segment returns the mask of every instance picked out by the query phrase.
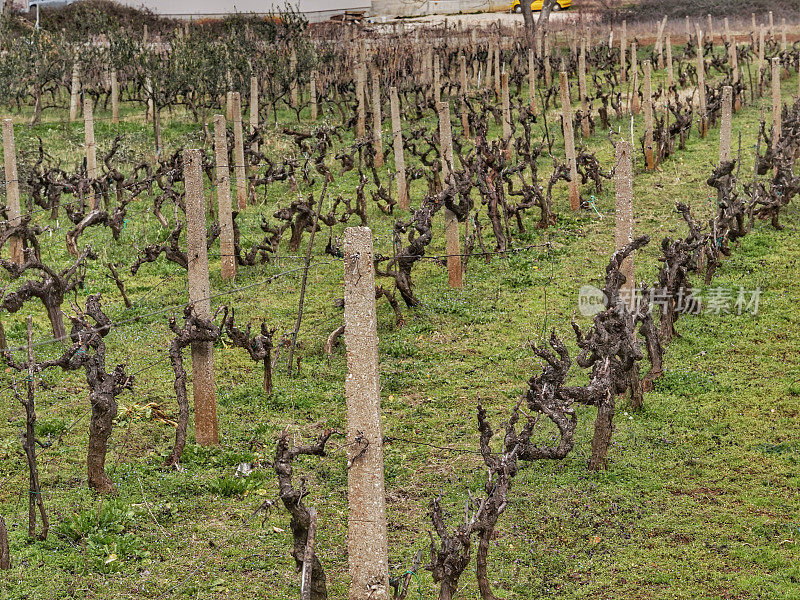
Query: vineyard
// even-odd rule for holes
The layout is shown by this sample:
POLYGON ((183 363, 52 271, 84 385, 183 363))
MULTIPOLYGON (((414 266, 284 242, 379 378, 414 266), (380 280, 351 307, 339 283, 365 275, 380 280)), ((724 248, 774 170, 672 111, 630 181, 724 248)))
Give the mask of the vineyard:
POLYGON ((797 269, 800 178, 800 28, 768 13, 747 19, 608 21, 580 16, 536 27, 335 23, 309 24, 297 13, 193 23, 157 19, 122 23, 116 13, 88 10, 73 22, 39 30, 10 15, 0 26, 0 115, 4 121, 0 232, 0 390, 0 598, 346 598, 799 598, 800 373, 797 269))

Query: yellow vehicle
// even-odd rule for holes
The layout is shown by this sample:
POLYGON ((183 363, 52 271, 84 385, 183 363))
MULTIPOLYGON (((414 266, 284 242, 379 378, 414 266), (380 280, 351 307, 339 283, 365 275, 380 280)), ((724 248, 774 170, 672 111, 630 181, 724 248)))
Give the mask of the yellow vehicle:
MULTIPOLYGON (((563 10, 571 7, 572 0, 557 0, 553 6, 552 11, 558 11, 563 10)), ((534 12, 542 10, 543 4, 543 0, 533 0, 531 3, 531 8, 534 12)), ((514 13, 521 13, 522 11, 520 0, 514 0, 511 6, 511 11, 514 13)))

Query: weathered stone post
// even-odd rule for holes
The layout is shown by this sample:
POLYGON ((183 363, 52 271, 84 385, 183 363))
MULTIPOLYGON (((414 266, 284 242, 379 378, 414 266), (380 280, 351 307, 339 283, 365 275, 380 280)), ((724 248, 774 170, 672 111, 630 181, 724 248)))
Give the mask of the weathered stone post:
POLYGON ((733 103, 732 101, 733 89, 731 86, 724 86, 722 96, 722 110, 720 130, 719 151, 719 163, 728 162, 731 160, 731 127, 733 103))
POLYGON ((399 108, 399 101, 396 87, 390 87, 390 108, 392 124, 393 144, 393 149, 398 195, 398 206, 403 210, 408 210, 409 206, 409 201, 406 178, 406 171, 404 157, 404 150, 402 134, 402 125, 399 108))
POLYGON ((381 424, 377 324, 372 234, 368 227, 347 227, 344 238, 344 316, 348 374, 345 381, 347 413, 348 483, 348 554, 350 581, 349 600, 389 600, 387 523, 386 518, 382 428, 381 424))
POLYGON ((221 274, 224 280, 233 279, 236 275, 237 266, 235 254, 232 215, 232 208, 229 157, 226 132, 226 122, 223 115, 215 115, 213 119, 214 123, 214 140, 216 175, 215 185, 217 190, 218 213, 220 229, 221 274))
POLYGON ((248 183, 246 171, 244 152, 242 122, 241 99, 239 92, 233 92, 232 97, 233 125, 234 141, 234 159, 235 161, 234 170, 236 182, 237 204, 239 210, 243 210, 247 208, 248 190, 248 183))
MULTIPOLYGON (((454 213, 445 206, 444 210, 445 226, 448 279, 450 287, 458 288, 462 287, 462 266, 458 220, 454 213)), ((444 187, 453 183, 452 170, 454 166, 453 161, 452 135, 450 121, 450 110, 448 102, 440 102, 438 106, 439 130, 441 145, 442 171, 442 183, 444 187)))
MULTIPOLYGON (((629 141, 619 140, 616 145, 615 166, 615 244, 617 251, 633 240, 633 178, 632 147, 629 141)), ((632 301, 635 287, 633 255, 629 255, 622 263, 621 271, 627 280, 621 289, 622 298, 632 301)))
MULTIPOLYGON (((189 299, 198 317, 211 320, 210 287, 206 239, 207 238, 205 208, 203 197, 203 184, 202 155, 200 150, 185 150, 183 155, 186 196, 188 280, 189 299)), ((199 445, 214 445, 219 444, 214 375, 213 342, 194 342, 191 348, 196 439, 199 445)))
POLYGON ((580 197, 575 148, 571 106, 569 93, 567 73, 562 71, 560 74, 560 93, 562 112, 564 142, 565 148, 566 162, 570 172, 569 191, 570 206, 571 210, 575 211, 580 209, 580 197))
MULTIPOLYGON (((3 137, 4 164, 6 188, 6 203, 9 226, 18 226, 21 222, 21 214, 19 184, 16 155, 13 123, 12 119, 4 119, 2 125, 3 137)), ((15 263, 20 264, 24 263, 23 244, 22 239, 13 235, 9 240, 10 260, 15 263)))

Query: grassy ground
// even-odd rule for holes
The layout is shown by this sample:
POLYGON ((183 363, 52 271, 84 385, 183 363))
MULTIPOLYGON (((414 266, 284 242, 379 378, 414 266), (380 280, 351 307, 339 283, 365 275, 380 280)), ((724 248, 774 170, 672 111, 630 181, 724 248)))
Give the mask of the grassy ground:
MULTIPOLYGON (((797 260, 798 207, 787 208, 783 232, 759 222, 719 270, 712 288, 762 290, 758 314, 704 314, 679 320, 680 336, 667 349, 665 374, 638 414, 628 414, 621 400, 607 472, 586 471, 595 410, 580 406, 575 449, 565 461, 523 465, 493 547, 490 573, 498 596, 510 598, 799 598, 800 594, 798 495, 800 380, 797 260)), ((135 309, 126 311, 115 287, 100 267, 107 259, 131 264, 133 250, 168 234, 147 211, 148 199, 137 202, 119 244, 95 227, 83 237, 101 253, 76 301, 101 291, 113 320, 149 315, 108 335, 109 366, 123 361, 137 376, 135 388, 118 399, 123 406, 112 440, 107 470, 119 488, 114 497, 98 498, 84 486, 88 395, 81 373, 46 372, 38 392, 39 438, 53 445, 40 453, 43 494, 55 530, 46 542, 27 542, 27 475, 18 439, 24 412, 7 392, 0 413, 0 511, 9 525, 14 568, 0 575, 0 598, 286 598, 299 596, 299 581, 289 554, 291 536, 283 509, 248 520, 257 506, 278 494, 269 464, 277 433, 288 427, 298 441, 325 427, 345 428, 344 349, 327 358, 321 350, 326 336, 341 323, 341 264, 321 253, 328 236, 318 237, 300 340, 301 372, 289 379, 281 366, 271 398, 260 389, 260 368, 235 349, 219 342, 215 350, 222 445, 214 449, 188 445, 180 473, 160 469, 175 432, 142 407, 152 402, 175 414, 165 318, 187 300, 183 272, 162 260, 126 278, 135 309), (239 462, 254 462, 260 466, 246 481, 232 477, 239 462)), ((570 318, 577 310, 577 291, 584 283, 600 284, 613 246, 613 184, 595 199, 599 212, 569 213, 565 187, 557 191, 558 227, 542 233, 530 228, 515 239, 518 246, 552 241, 551 252, 534 249, 487 262, 471 259, 463 290, 448 289, 445 268, 425 260, 414 271, 421 308, 405 312, 407 326, 397 329, 389 306, 379 303, 379 325, 384 428, 387 435, 470 451, 477 447, 475 408, 478 393, 498 425, 540 364, 528 347, 552 328, 571 341, 570 318)), ((456 520, 467 492, 480 493, 485 475, 475 454, 437 450, 421 444, 393 442, 385 447, 391 572, 404 572, 428 542, 427 504, 440 492, 456 520)), ((716 130, 703 140, 695 139, 653 173, 636 173, 636 232, 650 234, 654 241, 636 256, 637 279, 654 282, 660 238, 685 234, 673 203, 687 201, 699 214, 712 214, 712 190, 705 185, 717 155, 716 130)), ((301 463, 312 503, 321 513, 317 549, 327 570, 332 599, 347 596, 345 452, 336 446, 328 458, 301 463)), ((244 319, 265 320, 285 333, 291 329, 300 286, 297 272, 243 292, 234 290, 297 266, 295 260, 242 269, 235 284, 221 281, 217 246, 212 249, 212 289, 244 319)), ((81 159, 82 125, 18 127, 19 154, 30 155, 37 135, 70 166, 81 159)), ((750 173, 759 107, 748 107, 735 116, 734 139, 741 133, 742 174, 750 173)), ((175 117, 164 124, 168 147, 203 143, 197 128, 175 117)), ((150 128, 135 122, 119 126, 131 157, 150 146, 150 128)), ((279 183, 269 190, 268 205, 249 208, 244 222, 253 226, 291 193, 279 183)), ((390 251, 390 220, 375 211, 371 216, 378 251, 390 251)), ((584 142, 609 167, 613 152, 603 132, 584 142)), ((430 575, 422 570, 410 598, 436 598, 430 575)), ((4 319, 11 345, 24 340, 24 315, 4 319)), ((37 302, 31 302, 36 340, 49 338, 47 321, 37 302)), ((66 262, 61 230, 47 243, 45 257, 66 262)), ((101 119, 96 126, 101 153, 117 129, 101 119)), ((468 569, 459 598, 478 598, 474 575, 468 569)), ((341 193, 353 193, 351 173, 336 180, 341 193)), ((443 253, 442 222, 430 253, 443 253)), ((423 193, 418 181, 412 189, 412 205, 423 193)), ((50 357, 58 350, 49 344, 36 350, 50 357)), ((786 96, 798 86, 794 77, 785 83, 786 96)))

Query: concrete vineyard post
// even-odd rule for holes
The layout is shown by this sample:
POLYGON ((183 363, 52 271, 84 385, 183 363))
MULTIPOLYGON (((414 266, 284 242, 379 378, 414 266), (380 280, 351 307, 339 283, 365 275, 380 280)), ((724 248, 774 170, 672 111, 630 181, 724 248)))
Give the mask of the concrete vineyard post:
POLYGON ((388 543, 385 500, 383 441, 380 408, 377 323, 372 233, 368 227, 347 227, 344 236, 344 335, 347 354, 347 373, 345 384, 347 411, 348 485, 348 554, 350 581, 349 600, 389 600, 388 563, 388 543))
POLYGON ((782 106, 781 93, 780 72, 781 66, 779 57, 773 57, 771 60, 771 79, 772 101, 772 139, 773 149, 777 149, 777 145, 782 132, 781 114, 782 106))
POLYGON ((765 61, 765 30, 762 25, 759 29, 757 62, 756 64, 757 68, 757 94, 759 98, 762 95, 763 91, 764 59, 765 61))
POLYGON ((503 143, 506 160, 510 161, 512 156, 511 139, 511 112, 509 92, 508 81, 508 73, 504 71, 501 76, 501 92, 502 114, 502 129, 503 143))
POLYGON ((581 117, 582 135, 587 138, 590 134, 590 124, 589 120, 586 78, 586 40, 584 36, 581 40, 580 44, 578 72, 579 80, 579 91, 581 106, 581 117))
POLYGON ((539 115, 536 106, 536 92, 538 75, 535 60, 534 51, 530 48, 528 51, 528 72, 529 102, 533 115, 539 115))
POLYGON ((663 36, 665 28, 667 21, 667 16, 665 15, 659 25, 657 37, 656 47, 657 55, 657 65, 659 70, 663 70, 664 68, 663 36))
MULTIPOLYGON (((633 240, 633 178, 632 147, 629 141, 619 140, 616 145, 615 163, 615 245, 617 250, 621 249, 633 240)), ((635 287, 633 255, 629 255, 623 262, 621 266, 621 272, 627 280, 621 289, 622 297, 632 299, 635 287)))
POLYGON ((674 83, 674 70, 672 58, 672 50, 671 39, 670 35, 666 35, 666 52, 667 74, 667 96, 669 96, 669 91, 672 87, 674 83))
POLYGON ((433 61, 433 84, 434 102, 439 103, 441 100, 441 85, 440 58, 438 53, 435 53, 433 61))
MULTIPOLYGON (((458 221, 456 215, 445 206, 444 210, 448 277, 449 285, 454 288, 460 288, 462 284, 462 267, 458 221)), ((437 105, 439 122, 439 131, 441 143, 442 167, 442 184, 446 187, 453 183, 452 171, 453 167, 453 158, 452 135, 450 121, 450 111, 448 102, 441 102, 437 105)))
POLYGON ((243 210, 247 207, 248 191, 248 184, 245 163, 242 124, 241 98, 239 92, 234 92, 232 96, 234 147, 234 159, 235 161, 234 170, 236 182, 237 204, 239 210, 243 210))
POLYGON ((643 61, 644 77, 644 88, 643 92, 644 100, 644 117, 645 133, 644 148, 646 168, 651 171, 655 169, 654 136, 654 121, 652 97, 651 68, 651 64, 649 60, 643 61))
POLYGON ((77 119, 79 107, 80 83, 80 65, 76 58, 73 65, 71 84, 70 103, 69 122, 73 122, 77 119))
POLYGON ((366 70, 365 64, 361 63, 356 66, 356 97, 358 105, 357 121, 356 126, 356 138, 363 138, 366 131, 366 70))
POLYGON ((404 150, 402 134, 402 123, 400 118, 399 101, 396 87, 390 87, 390 108, 392 124, 393 148, 398 195, 398 207, 403 210, 408 210, 409 204, 404 156, 404 150))
POLYGON ((630 112, 633 114, 638 114, 641 109, 638 92, 639 83, 638 78, 638 73, 637 46, 636 42, 631 42, 631 73, 630 77, 632 94, 631 93, 630 106, 630 112))
MULTIPOLYGON (((201 150, 187 150, 183 152, 184 175, 186 194, 187 243, 189 301, 193 305, 195 313, 202 319, 211 320, 210 286, 206 240, 207 236, 203 184, 202 155, 201 150)), ((219 443, 214 376, 213 342, 196 342, 191 345, 193 388, 196 438, 199 445, 215 445, 219 443)))
MULTIPOLYGON (((6 185, 6 202, 8 222, 10 226, 18 226, 21 222, 21 214, 19 185, 15 144, 13 121, 9 119, 4 119, 2 124, 5 179, 6 185)), ((9 240, 10 260, 15 263, 20 264, 24 263, 23 242, 19 236, 12 236, 9 240)))
MULTIPOLYGON (((705 74, 705 63, 702 51, 698 51, 697 56, 697 64, 696 62, 699 103, 699 133, 700 137, 705 137, 707 129, 707 112, 706 97, 705 74)), ((702 48, 702 38, 698 25, 697 30, 699 44, 698 48, 702 48)))
POLYGON ((626 21, 623 19, 622 25, 622 29, 620 41, 620 83, 627 83, 627 62, 626 58, 627 46, 627 30, 626 21))
POLYGON ((91 98, 87 97, 84 100, 85 149, 87 179, 91 182, 87 193, 87 203, 94 209, 99 208, 101 197, 95 195, 92 183, 97 179, 98 175, 96 151, 96 144, 94 130, 93 107, 91 98))
POLYGON ((459 57, 459 73, 460 93, 460 97, 462 132, 463 138, 468 138, 470 134, 469 119, 469 113, 467 107, 468 85, 466 62, 466 56, 462 53, 459 57))
POLYGON ((119 124, 119 93, 118 78, 116 69, 112 69, 110 74, 111 92, 112 120, 114 124, 119 124))
POLYGON ((724 86, 722 96, 722 109, 719 146, 719 163, 728 162, 731 160, 731 126, 733 105, 732 98, 734 89, 730 86, 724 86))
MULTIPOLYGON (((249 121, 250 129, 251 134, 259 128, 259 84, 257 76, 252 76, 250 83, 249 121)), ((258 143, 254 140, 251 145, 251 149, 256 152, 258 151, 258 143)))
POLYGON ((298 89, 297 66, 297 57, 296 52, 293 48, 290 55, 289 70, 290 68, 290 100, 292 108, 298 108, 298 89))
POLYGON ((384 163, 382 137, 382 119, 383 121, 381 106, 380 79, 378 70, 374 65, 371 67, 373 100, 372 101, 373 130, 374 160, 374 164, 376 168, 382 167, 384 163))
POLYGON ((544 65, 545 75, 545 85, 549 88, 552 83, 552 68, 550 58, 550 35, 545 31, 542 36, 543 42, 544 65))
POLYGON ((317 91, 317 71, 313 70, 310 75, 310 82, 309 86, 310 90, 310 117, 312 121, 316 121, 318 118, 317 91))
POLYGON ((232 211, 229 156, 226 131, 226 123, 224 115, 214 115, 214 138, 216 186, 220 232, 221 274, 223 279, 228 280, 233 279, 236 275, 237 265, 235 256, 232 211))
POLYGON ((569 98, 569 93, 567 73, 562 71, 560 74, 560 94, 562 113, 564 142, 565 146, 566 162, 570 172, 569 191, 570 209, 575 211, 580 209, 580 197, 575 148, 571 106, 569 98))

